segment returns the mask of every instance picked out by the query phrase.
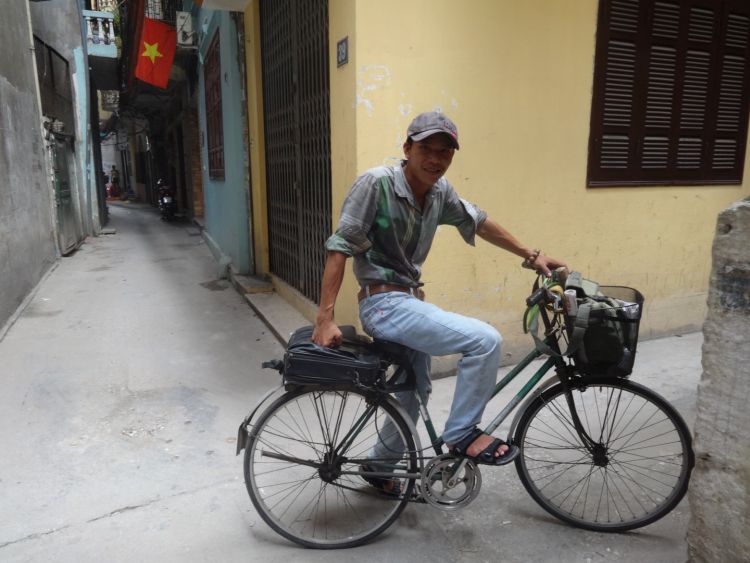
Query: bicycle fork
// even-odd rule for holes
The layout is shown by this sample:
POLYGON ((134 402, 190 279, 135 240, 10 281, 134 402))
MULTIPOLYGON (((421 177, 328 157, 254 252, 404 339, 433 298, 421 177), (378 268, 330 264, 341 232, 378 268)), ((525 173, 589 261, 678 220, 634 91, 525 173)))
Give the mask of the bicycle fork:
POLYGON ((610 418, 610 408, 612 399, 611 395, 608 400, 603 424, 601 434, 598 441, 594 440, 585 430, 578 414, 571 390, 566 379, 562 376, 560 379, 563 386, 566 400, 571 416, 574 428, 581 442, 586 449, 592 456, 595 465, 601 467, 605 467, 609 464, 608 449, 603 441, 605 432, 610 423, 607 419, 611 418, 611 423, 613 426, 616 419, 617 409, 619 406, 619 400, 610 418))

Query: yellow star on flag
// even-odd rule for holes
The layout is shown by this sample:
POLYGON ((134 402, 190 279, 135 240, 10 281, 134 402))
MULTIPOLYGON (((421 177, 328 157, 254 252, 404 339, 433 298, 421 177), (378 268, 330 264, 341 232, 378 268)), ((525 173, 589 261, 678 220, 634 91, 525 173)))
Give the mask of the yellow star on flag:
POLYGON ((145 50, 142 55, 142 56, 150 58, 152 64, 155 64, 155 59, 158 57, 163 57, 163 54, 158 51, 158 43, 150 44, 144 41, 145 50))

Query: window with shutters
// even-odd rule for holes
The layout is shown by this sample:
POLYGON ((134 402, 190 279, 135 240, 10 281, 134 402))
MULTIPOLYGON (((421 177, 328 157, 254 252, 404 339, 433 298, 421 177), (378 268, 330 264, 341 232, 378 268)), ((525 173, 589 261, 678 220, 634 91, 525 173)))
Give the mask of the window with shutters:
POLYGON ((209 170, 209 178, 214 179, 224 179, 225 175, 223 141, 223 127, 221 81, 220 45, 218 29, 207 51, 204 66, 207 147, 209 170))
POLYGON ((743 0, 600 0, 589 147, 588 186, 698 184, 741 184, 747 135, 750 76, 750 2, 743 0))

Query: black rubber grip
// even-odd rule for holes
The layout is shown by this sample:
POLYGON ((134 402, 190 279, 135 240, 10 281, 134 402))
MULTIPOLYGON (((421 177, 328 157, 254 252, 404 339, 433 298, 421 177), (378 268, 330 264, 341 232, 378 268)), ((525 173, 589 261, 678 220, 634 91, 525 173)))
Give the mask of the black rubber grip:
POLYGON ((527 298, 526 303, 528 307, 532 307, 536 305, 545 300, 546 294, 546 289, 543 287, 541 287, 538 289, 527 298))

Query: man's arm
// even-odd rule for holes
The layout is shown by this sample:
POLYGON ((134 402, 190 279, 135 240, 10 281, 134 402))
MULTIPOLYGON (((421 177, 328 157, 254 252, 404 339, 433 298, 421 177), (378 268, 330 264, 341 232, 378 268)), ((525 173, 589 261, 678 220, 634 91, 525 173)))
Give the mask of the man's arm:
POLYGON ((513 253, 521 257, 525 260, 529 260, 532 267, 538 272, 547 276, 551 275, 551 269, 566 265, 563 262, 546 256, 542 254, 538 254, 534 259, 536 252, 520 243, 512 234, 489 217, 487 217, 480 225, 477 230, 477 235, 488 242, 505 250, 513 253))
POLYGON ((347 255, 340 252, 328 251, 322 281, 320 304, 315 323, 312 339, 316 344, 326 347, 338 347, 342 341, 342 334, 334 320, 334 306, 344 277, 347 255))

